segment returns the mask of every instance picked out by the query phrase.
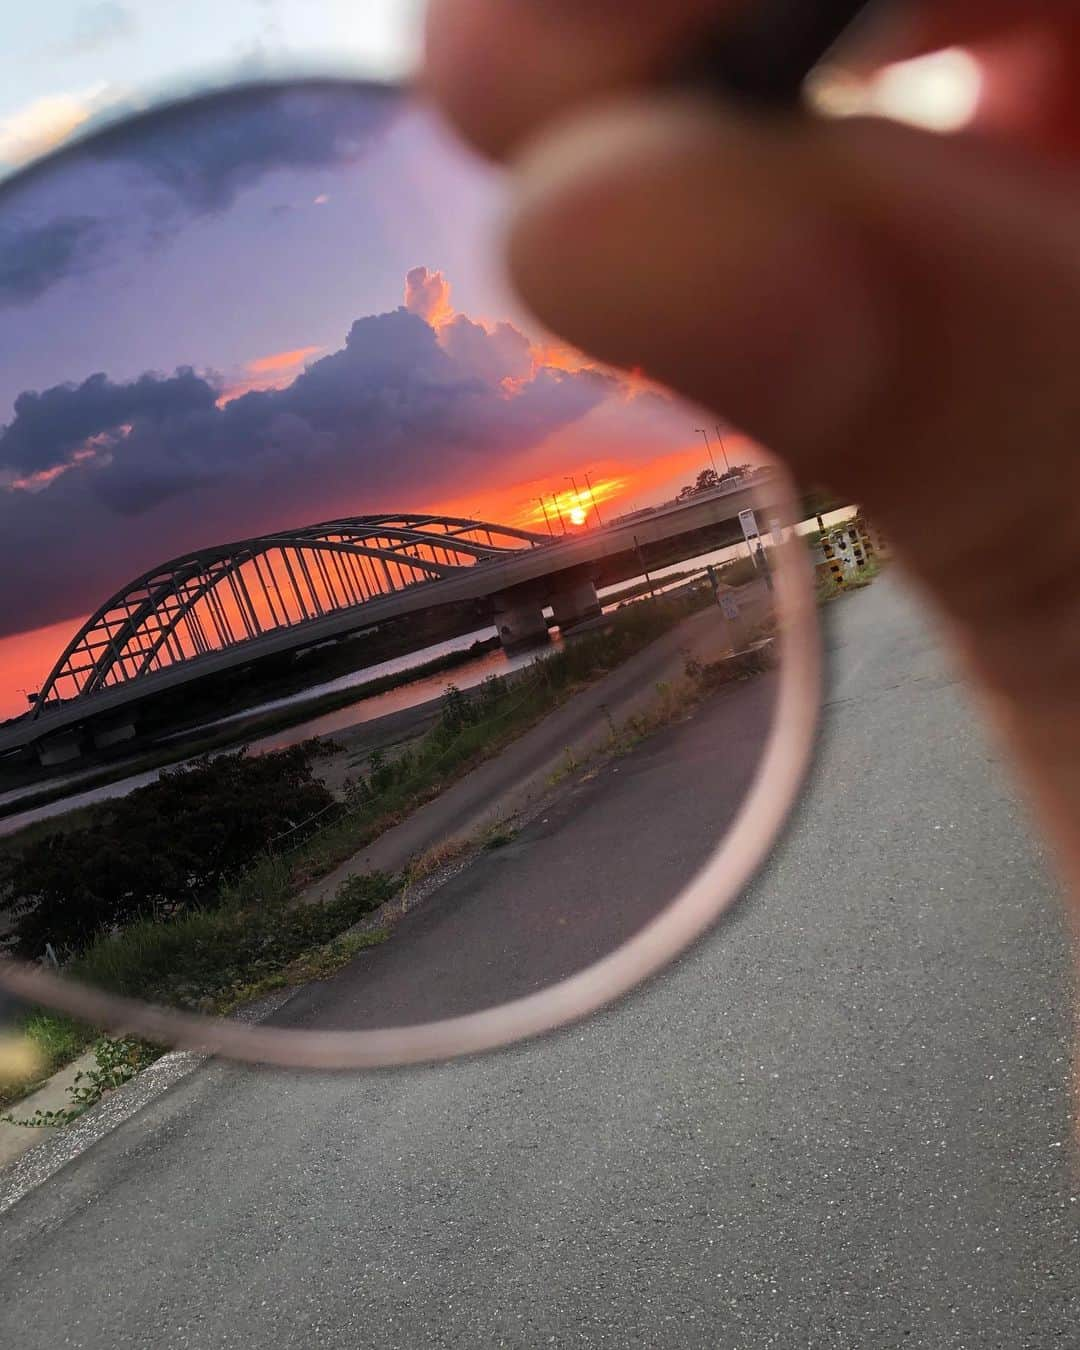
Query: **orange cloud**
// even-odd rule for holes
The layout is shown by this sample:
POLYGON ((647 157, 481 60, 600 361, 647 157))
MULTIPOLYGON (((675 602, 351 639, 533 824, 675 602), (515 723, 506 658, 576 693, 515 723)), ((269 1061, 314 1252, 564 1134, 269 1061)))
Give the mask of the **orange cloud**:
POLYGON ((416 267, 407 274, 405 290, 405 307, 408 311, 421 317, 432 327, 437 329, 449 322, 456 315, 451 300, 451 287, 442 271, 431 272, 425 267, 416 267))
POLYGON ((247 393, 259 390, 281 388, 293 381, 309 358, 324 350, 318 346, 308 346, 256 358, 244 366, 244 377, 228 387, 218 400, 218 405, 223 406, 247 393))
POLYGON ((317 346, 309 346, 266 356, 249 362, 246 368, 251 375, 279 374, 293 371, 322 349, 317 346))
POLYGON ((102 103, 107 86, 100 83, 78 92, 42 96, 0 120, 0 161, 16 164, 27 162, 63 143, 88 122, 89 118, 102 103))
MULTIPOLYGON (((36 491, 46 486, 76 466, 94 458, 98 455, 102 438, 94 437, 72 455, 69 461, 35 473, 14 479, 9 486, 13 490, 36 491)), ((129 434, 130 427, 119 428, 125 434, 129 434)))

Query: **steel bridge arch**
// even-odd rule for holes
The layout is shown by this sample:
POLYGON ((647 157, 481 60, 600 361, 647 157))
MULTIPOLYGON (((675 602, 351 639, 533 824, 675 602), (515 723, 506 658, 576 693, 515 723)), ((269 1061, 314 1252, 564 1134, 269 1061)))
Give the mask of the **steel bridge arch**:
POLYGON ((354 516, 191 552, 144 572, 105 601, 67 645, 39 692, 31 717, 35 719, 50 709, 244 643, 351 609, 359 611, 372 599, 456 575, 477 564, 549 542, 547 537, 506 525, 441 515, 394 514, 354 516))

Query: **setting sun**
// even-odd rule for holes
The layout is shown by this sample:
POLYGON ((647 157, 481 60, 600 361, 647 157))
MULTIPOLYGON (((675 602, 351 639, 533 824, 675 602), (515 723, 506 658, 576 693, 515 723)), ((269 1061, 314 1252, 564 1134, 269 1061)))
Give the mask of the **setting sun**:
POLYGON ((587 517, 586 512, 581 506, 575 506, 570 511, 569 516, 571 523, 576 526, 581 526, 585 525, 587 517))

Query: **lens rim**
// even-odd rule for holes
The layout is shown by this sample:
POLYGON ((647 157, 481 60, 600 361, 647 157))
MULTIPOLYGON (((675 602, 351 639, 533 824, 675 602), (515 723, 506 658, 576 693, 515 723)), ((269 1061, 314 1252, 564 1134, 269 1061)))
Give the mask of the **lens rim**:
MULTIPOLYGON (((538 993, 473 1013, 419 1025, 355 1031, 294 1030, 176 1011, 100 991, 21 962, 0 958, 0 989, 24 1001, 49 1007, 116 1034, 133 1035, 178 1049, 289 1069, 354 1070, 439 1061, 494 1050, 562 1028, 609 1005, 664 969, 721 920, 738 912, 738 900, 780 835, 812 762, 821 705, 822 655, 813 573, 808 551, 793 534, 776 546, 774 578, 779 625, 779 685, 775 713, 752 785, 726 835, 697 874, 645 928, 592 966, 538 993)), ((157 125, 211 100, 217 103, 257 92, 306 88, 337 88, 396 98, 411 92, 406 84, 349 79, 256 80, 175 101, 128 118, 58 148, 0 182, 0 200, 69 155, 149 123, 157 125)), ((774 460, 767 505, 759 487, 751 491, 756 504, 790 522, 798 519, 796 487, 784 467, 774 460)))

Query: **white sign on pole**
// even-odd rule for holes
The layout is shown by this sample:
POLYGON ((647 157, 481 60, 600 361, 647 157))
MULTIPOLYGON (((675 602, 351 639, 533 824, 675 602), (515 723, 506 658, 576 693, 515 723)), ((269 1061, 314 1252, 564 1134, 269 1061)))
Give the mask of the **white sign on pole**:
POLYGON ((739 512, 739 518, 745 539, 748 545, 750 556, 757 568, 758 562, 756 555, 756 548, 760 541, 760 534, 755 513, 751 508, 739 512))

